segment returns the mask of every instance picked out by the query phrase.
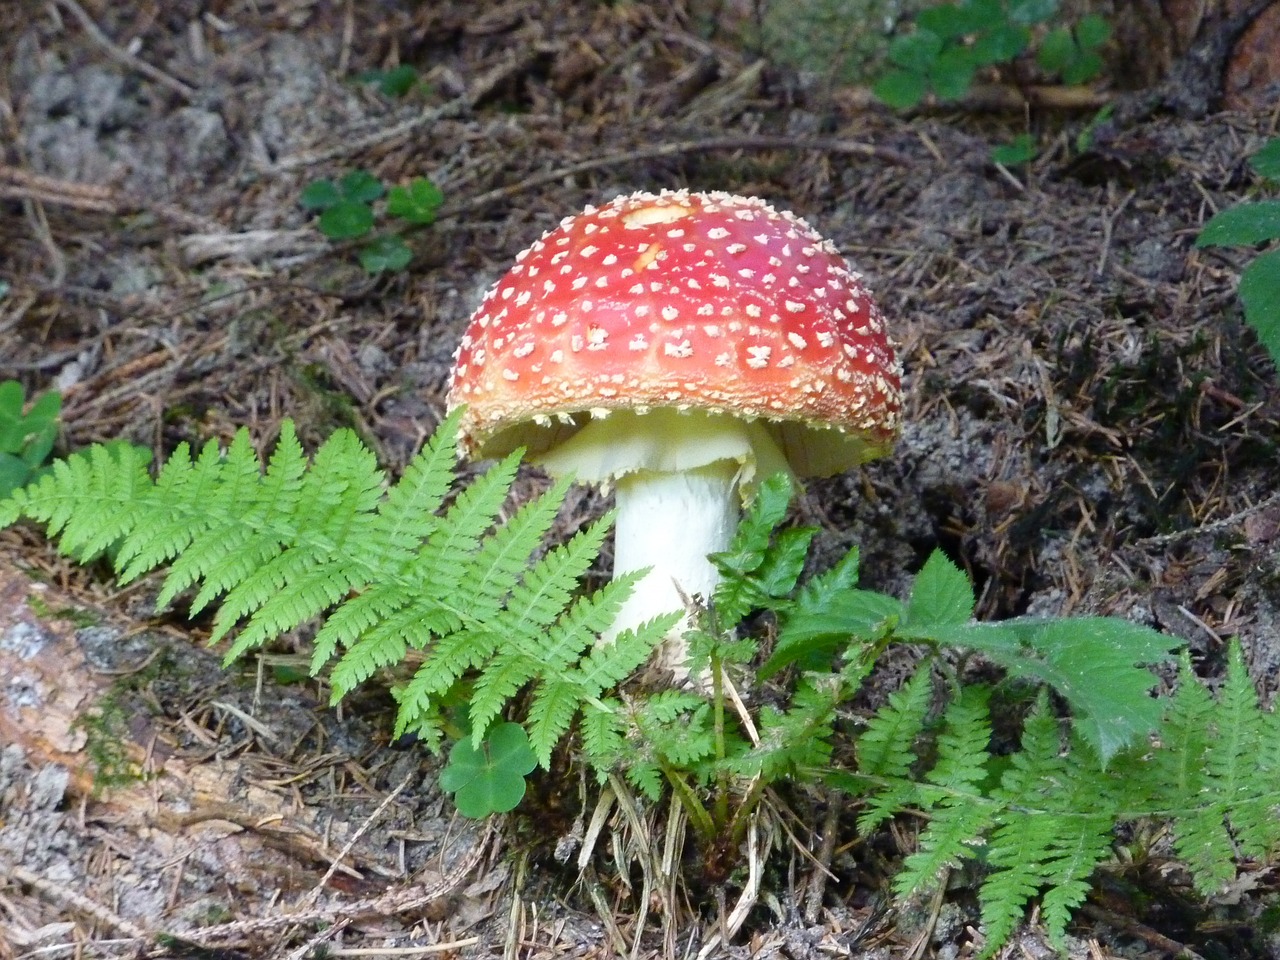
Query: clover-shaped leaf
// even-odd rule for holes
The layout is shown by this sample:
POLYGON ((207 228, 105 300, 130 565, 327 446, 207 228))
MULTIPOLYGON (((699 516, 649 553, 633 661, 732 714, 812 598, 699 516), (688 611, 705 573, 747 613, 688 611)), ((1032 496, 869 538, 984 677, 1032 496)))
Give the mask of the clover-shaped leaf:
POLYGON ((448 762, 441 774, 439 782, 442 789, 453 794, 457 810, 466 817, 479 818, 512 810, 519 804, 525 793, 525 775, 534 769, 537 761, 524 729, 519 724, 508 722, 494 725, 477 747, 469 737, 458 741, 451 750, 448 762))
POLYGON ((392 235, 383 235, 374 238, 359 251, 359 261, 367 273, 374 274, 385 271, 396 271, 404 269, 412 259, 412 251, 399 236, 392 235))
POLYGON ((414 223, 423 224, 431 224, 436 218, 437 212, 444 199, 442 192, 434 183, 425 178, 416 178, 406 187, 392 187, 388 194, 387 209, 388 213, 414 223))

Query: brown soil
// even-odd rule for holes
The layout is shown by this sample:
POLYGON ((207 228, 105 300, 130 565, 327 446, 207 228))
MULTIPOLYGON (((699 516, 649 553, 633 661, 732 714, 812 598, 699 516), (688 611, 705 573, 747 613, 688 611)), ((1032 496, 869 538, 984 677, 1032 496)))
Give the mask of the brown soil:
MULTIPOLYGON (((392 470, 401 467, 438 423, 450 359, 469 312, 515 254, 569 212, 631 190, 684 186, 760 195, 805 217, 851 258, 891 319, 906 369, 907 425, 894 458, 808 488, 800 509, 823 526, 823 556, 860 544, 869 587, 897 592, 937 545, 966 567, 980 590, 980 617, 1093 612, 1131 617, 1181 638, 1206 676, 1220 669, 1227 638, 1240 637, 1257 683, 1269 698, 1280 684, 1280 490, 1275 479, 1280 407, 1273 366, 1241 321, 1234 291, 1242 256, 1192 249, 1198 226, 1251 189, 1243 158, 1276 132, 1276 113, 1181 116, 1132 99, 1089 145, 1074 140, 1090 114, 1038 110, 1031 119, 1048 148, 1025 170, 993 166, 988 147, 1024 129, 1023 115, 961 110, 907 119, 760 58, 756 50, 665 5, 486 3, 29 3, 0 6, 0 281, 0 376, 66 396, 61 450, 122 437, 167 454, 178 442, 228 438, 241 425, 268 442, 287 416, 312 445, 340 426, 354 426, 392 470), (318 235, 297 197, 310 181, 360 167, 392 183, 429 175, 447 197, 438 224, 409 236, 415 257, 408 271, 372 278, 318 235), (395 101, 347 79, 357 70, 413 63, 428 87, 395 101)), ((388 742, 388 703, 372 694, 332 711, 316 685, 278 682, 297 659, 288 648, 225 672, 200 642, 208 625, 152 612, 145 585, 120 591, 100 570, 67 566, 32 529, 0 532, 0 933, 0 956, 201 955, 187 940, 236 956, 304 956, 307 949, 451 944, 458 955, 603 956, 636 941, 641 955, 661 954, 664 944, 634 927, 638 892, 603 874, 581 885, 549 855, 579 802, 575 775, 540 793, 567 808, 491 831, 452 817, 425 750, 388 742)), ((728 955, 794 957, 850 955, 959 957, 971 952, 976 916, 964 899, 878 917, 879 873, 840 859, 822 911, 804 913, 812 865, 784 848, 770 868, 776 912, 761 907, 728 955)), ((1162 957, 1185 945, 1206 956, 1280 956, 1254 927, 1276 884, 1265 868, 1244 874, 1232 897, 1208 904, 1188 900, 1185 879, 1154 864, 1109 872, 1075 931, 1072 955, 1162 957)), ((679 952, 716 932, 711 900, 684 908, 679 952)), ((1003 956, 1048 956, 1033 924, 1003 956)), ((569 523, 601 510, 599 498, 579 494, 569 523)), ((818 849, 818 827, 796 823, 796 844, 818 849)))

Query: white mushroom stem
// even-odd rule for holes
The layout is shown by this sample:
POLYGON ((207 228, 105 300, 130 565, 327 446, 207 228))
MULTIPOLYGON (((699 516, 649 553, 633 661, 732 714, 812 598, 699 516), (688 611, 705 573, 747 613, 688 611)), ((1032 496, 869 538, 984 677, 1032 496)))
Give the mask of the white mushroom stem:
MULTIPOLYGON (((615 575, 648 567, 653 569, 637 586, 603 641, 608 642, 624 630, 686 606, 683 597, 710 602, 719 576, 706 555, 727 549, 735 533, 744 485, 787 468, 785 457, 762 424, 720 414, 657 409, 643 413, 631 411, 598 412, 569 438, 541 455, 540 462, 553 475, 573 474, 579 481, 612 485, 616 488, 615 575)), ((658 660, 683 680, 687 648, 681 637, 690 624, 688 618, 672 630, 658 660)))
MULTIPOLYGON (((638 582, 603 639, 608 642, 622 632, 660 615, 685 608, 687 600, 710 601, 720 577, 707 555, 728 549, 738 522, 740 498, 736 486, 740 463, 722 460, 697 469, 673 473, 638 471, 619 479, 616 486, 616 508, 614 577, 647 567, 651 570, 638 582)), ((664 649, 663 664, 686 676, 682 666, 688 652, 680 636, 691 624, 688 618, 676 628, 664 649)))

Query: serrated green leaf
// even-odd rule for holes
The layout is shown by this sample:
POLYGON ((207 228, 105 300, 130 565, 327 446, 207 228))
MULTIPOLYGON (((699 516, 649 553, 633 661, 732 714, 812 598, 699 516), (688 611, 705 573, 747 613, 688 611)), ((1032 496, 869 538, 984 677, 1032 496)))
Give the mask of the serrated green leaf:
POLYGON ((893 109, 911 109, 922 101, 928 89, 928 80, 924 73, 895 69, 887 72, 874 83, 872 93, 882 102, 893 109))
POLYGON ((904 623, 916 629, 942 625, 967 623, 972 616, 974 605, 973 591, 967 576, 939 550, 934 550, 915 579, 903 619, 904 623))
POLYGON ((753 576, 766 596, 770 598, 781 598, 791 595, 803 570, 810 545, 817 532, 816 527, 796 527, 778 532, 758 568, 754 571, 753 576))
POLYGON ((729 569, 745 573, 756 570, 763 561, 773 533, 785 519, 794 493, 794 483, 784 472, 765 479, 759 484, 754 500, 740 522, 729 550, 715 556, 729 569))
POLYGON ((1269 140, 1259 151, 1249 157, 1249 164, 1259 175, 1271 179, 1280 179, 1280 137, 1269 140))
POLYGON ((322 211, 326 210, 343 199, 342 193, 334 182, 328 179, 322 179, 310 183, 302 192, 300 196, 300 202, 304 209, 315 211, 322 211))
POLYGON ((917 631, 905 626, 898 630, 900 636, 979 650, 1016 677, 1047 683, 1069 702, 1079 732, 1105 766, 1117 752, 1156 728, 1163 707, 1150 693, 1157 680, 1146 667, 1169 660, 1169 653, 1179 642, 1152 629, 1117 618, 1083 617, 1054 620, 1020 619, 991 624, 980 623, 934 627, 917 631))
POLYGON ((374 222, 374 215, 372 210, 365 202, 349 199, 343 199, 324 210, 319 219, 319 229, 328 238, 334 240, 352 239, 363 236, 371 230, 374 222))
POLYGON ((1280 238, 1280 199, 1240 204, 1223 210, 1211 218, 1201 231, 1196 240, 1196 247, 1216 245, 1249 245, 1273 239, 1280 238))
POLYGON ((878 636, 890 628, 902 616, 902 604, 895 598, 873 591, 849 589, 824 596, 821 600, 796 606, 781 614, 777 642, 771 656, 761 668, 760 677, 769 677, 795 662, 805 669, 828 670, 836 653, 852 641, 866 641, 878 636))
POLYGON ((891 41, 887 53, 887 60, 896 66, 913 73, 927 73, 943 50, 943 40, 937 34, 925 29, 917 29, 913 33, 897 36, 891 41))
POLYGON ((1280 248, 1259 255, 1242 271, 1239 289, 1239 294, 1244 307, 1244 317, 1246 322, 1254 331, 1276 365, 1280 368, 1280 248))
POLYGON ((384 234, 373 239, 359 251, 359 261, 367 273, 374 274, 385 271, 399 271, 407 267, 412 258, 412 251, 399 236, 384 234))

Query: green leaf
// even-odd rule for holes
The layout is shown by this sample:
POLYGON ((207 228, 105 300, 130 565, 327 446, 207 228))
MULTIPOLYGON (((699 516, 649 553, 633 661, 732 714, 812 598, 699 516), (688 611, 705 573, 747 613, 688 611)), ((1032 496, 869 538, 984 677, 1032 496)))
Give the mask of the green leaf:
POLYGON ((375 238, 359 251, 359 261, 367 273, 374 274, 385 271, 399 271, 407 267, 412 258, 412 251, 399 236, 385 234, 375 238))
POLYGON ((322 213, 319 220, 319 228, 326 237, 333 240, 351 239, 363 236, 371 230, 374 222, 374 215, 372 210, 366 203, 350 199, 345 199, 337 202, 322 213))
POLYGON ((925 628, 938 625, 963 624, 969 621, 973 614, 974 600, 972 589, 967 576, 939 550, 934 550, 915 579, 903 619, 906 625, 925 628))
POLYGON ((0 451, 0 500, 4 500, 15 490, 23 486, 27 483, 30 473, 28 465, 20 458, 10 453, 0 451))
POLYGON ((316 211, 324 211, 336 204, 343 199, 341 192, 333 181, 328 179, 322 179, 310 183, 302 192, 300 196, 300 202, 304 209, 316 211))
POLYGON ((817 531, 816 527, 800 527, 779 531, 754 576, 765 595, 770 598, 781 598, 791 595, 803 570, 810 545, 817 531))
POLYGON ((52 423, 57 419, 61 411, 62 403, 62 395, 54 389, 43 393, 36 398, 26 415, 27 424, 33 431, 52 423))
POLYGON ((1044 22, 1050 19, 1058 12, 1059 4, 1058 0, 1015 0, 1009 5, 1008 14, 1008 19, 1011 24, 1018 24, 1029 26, 1044 22))
POLYGON ((420 78, 416 68, 406 64, 402 64, 389 70, 372 69, 360 72, 354 78, 359 82, 375 85, 383 95, 393 98, 398 98, 409 92, 420 78))
POLYGON ((874 591, 847 589, 809 602, 799 603, 780 615, 778 637, 773 654, 760 670, 761 677, 771 676, 792 663, 799 663, 802 667, 819 670, 830 669, 831 659, 840 648, 852 641, 868 641, 881 635, 895 624, 902 614, 902 604, 895 598, 874 591))
POLYGON ((467 817, 480 818, 514 809, 523 797, 526 787, 524 776, 533 770, 537 762, 524 729, 516 723, 501 723, 491 728, 487 737, 476 748, 468 737, 458 741, 451 750, 449 760, 439 779, 441 789, 454 794, 455 803, 460 813, 467 817))
POLYGON ((960 38, 981 28, 981 24, 975 25, 973 17, 967 8, 963 8, 953 3, 944 3, 937 6, 921 11, 915 21, 917 28, 928 31, 944 40, 960 38))
POLYGON ((1075 28, 1075 37, 1081 49, 1086 52, 1095 52, 1109 40, 1111 35, 1111 27, 1105 18, 1097 14, 1086 14, 1077 24, 1075 28))
POLYGON ((1258 151, 1249 158, 1249 163, 1258 174, 1269 179, 1280 179, 1280 136, 1270 140, 1258 151))
POLYGON ((57 422, 45 422, 29 435, 24 448, 21 453, 22 460, 31 468, 35 469, 44 463, 49 456, 55 443, 57 435, 57 422))
POLYGON ((995 27, 1005 21, 1004 0, 964 0, 960 6, 966 18, 969 33, 975 33, 995 27))
POLYGON ((1162 708, 1159 701, 1150 695, 1157 678, 1145 667, 1166 661, 1178 641, 1152 629, 1117 618, 1083 617, 1054 620, 1018 619, 993 624, 981 623, 913 629, 910 625, 898 628, 899 636, 979 650, 1008 671, 1012 676, 1047 683, 1068 701, 1074 715, 1077 730, 1106 766, 1115 754, 1155 728, 1162 708))
POLYGON ((1086 125, 1077 135, 1075 139, 1075 144, 1077 151, 1083 153, 1088 151, 1092 148, 1096 132, 1099 127, 1110 119, 1114 111, 1114 103, 1108 103, 1101 108, 1089 121, 1086 125))
POLYGON ((1204 226, 1196 240, 1196 247, 1216 245, 1249 245, 1273 239, 1280 238, 1280 199, 1235 205, 1219 212, 1204 226))
POLYGON ((1028 47, 1031 37, 1030 31, 1025 27, 1008 22, 979 37, 971 49, 977 63, 984 65, 1008 62, 1016 58, 1028 47))
POLYGON ((0 424, 22 422, 25 403, 25 392, 21 384, 15 380, 7 380, 0 383, 0 424))
POLYGON ((1069 29, 1065 27, 1058 27, 1046 34, 1041 43, 1036 55, 1037 62, 1042 69, 1051 74, 1061 74, 1076 57, 1077 53, 1076 41, 1069 29))
POLYGON ((774 531, 785 519, 793 494, 793 482, 784 472, 767 478, 759 484, 754 500, 740 521, 728 550, 710 555, 709 559, 725 577, 742 577, 757 570, 764 561, 774 531))
POLYGON ((389 191, 387 203, 387 213, 418 224, 429 224, 435 221, 438 209, 443 203, 444 197, 439 188, 430 180, 423 178, 415 178, 408 187, 396 186, 389 191))
POLYGON ((381 182, 371 174, 362 170, 353 170, 344 176, 339 182, 339 188, 346 199, 367 203, 371 203, 383 196, 385 189, 381 182))
POLYGON ((928 89, 928 80, 924 73, 902 70, 890 70, 877 80, 872 88, 872 93, 882 102, 893 109, 909 109, 919 104, 923 99, 928 89))
POLYGON ((943 40, 930 30, 918 29, 912 33, 895 37, 890 43, 887 53, 888 60, 896 66, 915 73, 925 73, 933 66, 943 48, 943 40))
POLYGON ((1100 75, 1104 67, 1104 63, 1100 55, 1091 52, 1082 54, 1074 60, 1063 70, 1062 75, 1063 82, 1070 86, 1077 86, 1087 83, 1100 75))
POLYGON ((969 47, 953 46, 943 51, 938 57, 929 73, 930 84, 941 100, 953 100, 961 98, 970 88, 977 65, 969 47))
POLYGON ((1037 154, 1037 143, 1031 134, 1019 134, 1011 143, 996 146, 991 149, 991 157, 994 162, 1007 166, 1016 166, 1031 161, 1037 154))
POLYGON ((1261 254, 1245 268, 1241 275, 1239 294, 1243 304, 1245 321, 1253 329, 1274 363, 1280 366, 1280 248, 1261 254))

